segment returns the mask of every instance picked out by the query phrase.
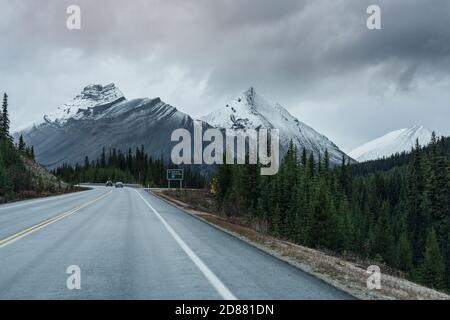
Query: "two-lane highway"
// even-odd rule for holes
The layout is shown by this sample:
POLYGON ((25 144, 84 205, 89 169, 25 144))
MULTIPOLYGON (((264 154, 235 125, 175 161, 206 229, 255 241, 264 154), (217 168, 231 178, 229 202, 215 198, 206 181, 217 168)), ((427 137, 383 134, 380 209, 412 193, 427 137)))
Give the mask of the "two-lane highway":
POLYGON ((297 269, 181 211, 143 190, 128 188, 120 189, 97 187, 90 191, 50 198, 22 202, 0 206, 0 299, 260 299, 350 299, 348 295, 297 269), (81 289, 69 290, 65 284, 69 276, 65 271, 74 264, 81 269, 81 289))

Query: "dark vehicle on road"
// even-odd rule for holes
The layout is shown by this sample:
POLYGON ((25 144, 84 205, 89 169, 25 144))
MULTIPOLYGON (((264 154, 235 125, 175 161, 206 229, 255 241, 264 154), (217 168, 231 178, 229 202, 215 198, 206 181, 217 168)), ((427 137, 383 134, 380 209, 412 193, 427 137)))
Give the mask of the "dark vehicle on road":
POLYGON ((113 182, 110 180, 109 179, 106 183, 106 187, 113 187, 113 182))
POLYGON ((123 183, 121 182, 116 182, 115 185, 116 188, 123 188, 123 183))

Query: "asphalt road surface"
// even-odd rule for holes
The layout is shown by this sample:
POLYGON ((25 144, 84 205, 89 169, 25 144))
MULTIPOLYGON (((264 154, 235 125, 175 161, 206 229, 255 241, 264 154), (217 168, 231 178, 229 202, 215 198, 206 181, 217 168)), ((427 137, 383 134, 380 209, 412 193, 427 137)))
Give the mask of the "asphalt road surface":
POLYGON ((0 299, 239 299, 351 299, 348 295, 301 271, 183 212, 141 189, 96 187, 92 190, 50 198, 26 201, 0 206, 0 299))

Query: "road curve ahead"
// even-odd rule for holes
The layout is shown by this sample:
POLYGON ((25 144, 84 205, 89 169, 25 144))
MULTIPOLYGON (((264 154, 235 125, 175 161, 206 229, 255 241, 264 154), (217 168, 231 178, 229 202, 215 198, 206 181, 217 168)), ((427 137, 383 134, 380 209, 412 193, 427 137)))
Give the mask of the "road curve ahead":
POLYGON ((92 190, 63 196, 27 201, 0 206, 0 299, 328 299, 351 299, 348 295, 297 269, 181 211, 143 190, 128 188, 120 189, 97 187, 92 190))

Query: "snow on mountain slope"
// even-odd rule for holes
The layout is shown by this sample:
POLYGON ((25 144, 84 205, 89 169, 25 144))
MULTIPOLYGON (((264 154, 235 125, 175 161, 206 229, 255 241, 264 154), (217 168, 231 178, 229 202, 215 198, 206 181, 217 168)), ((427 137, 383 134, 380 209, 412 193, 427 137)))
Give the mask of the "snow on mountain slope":
POLYGON ((396 153, 400 153, 404 151, 410 151, 415 145, 417 139, 420 145, 425 146, 431 141, 431 132, 423 126, 414 126, 412 127, 393 131, 381 137, 371 141, 353 150, 349 154, 350 156, 360 162, 372 160, 390 156, 396 153))
POLYGON ((35 147, 37 161, 48 168, 52 169, 65 163, 71 164, 82 163, 85 156, 95 160, 103 148, 115 148, 123 150, 134 149, 143 145, 151 156, 169 159, 174 143, 170 139, 172 131, 183 128, 193 133, 194 120, 174 107, 165 103, 159 98, 151 99, 147 98, 126 100, 121 91, 113 84, 105 86, 99 85, 91 85, 84 88, 81 94, 59 108, 56 112, 46 116, 40 122, 13 134, 16 141, 22 133, 26 143, 35 147))
POLYGON ((294 117, 285 109, 281 105, 277 104, 272 105, 257 93, 253 87, 242 93, 225 106, 201 118, 204 121, 213 126, 226 129, 240 130, 264 128, 269 129, 278 129, 280 132, 280 143, 281 151, 286 152, 291 139, 299 151, 305 148, 309 152, 313 152, 317 158, 318 154, 323 157, 327 149, 330 155, 330 162, 334 164, 340 164, 344 153, 332 142, 326 137, 300 121, 294 117))
POLYGON ((84 88, 82 92, 73 99, 59 107, 58 107, 56 111, 48 115, 44 115, 44 120, 49 123, 54 123, 63 124, 70 119, 78 119, 82 117, 87 113, 92 111, 94 107, 107 105, 126 100, 122 92, 112 83, 105 86, 99 85, 90 85, 84 88))

